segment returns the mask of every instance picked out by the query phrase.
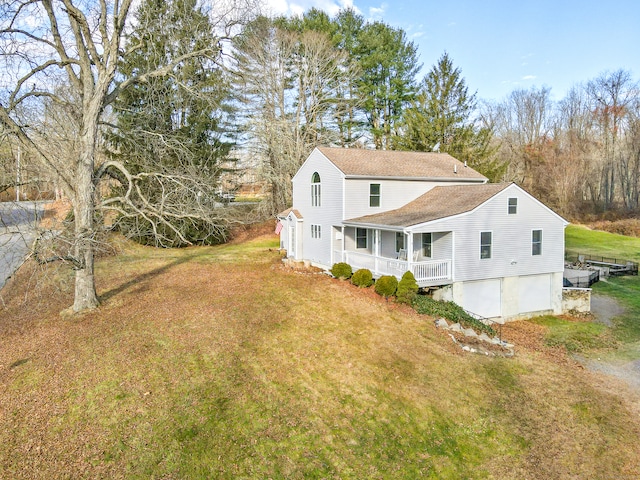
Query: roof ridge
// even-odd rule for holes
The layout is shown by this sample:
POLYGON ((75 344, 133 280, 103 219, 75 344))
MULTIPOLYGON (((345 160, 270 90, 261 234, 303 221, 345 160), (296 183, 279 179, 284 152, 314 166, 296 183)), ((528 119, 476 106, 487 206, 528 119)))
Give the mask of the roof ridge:
POLYGON ((424 152, 389 150, 355 149, 331 147, 317 147, 318 151, 338 168, 345 176, 358 176, 378 178, 390 177, 399 178, 437 178, 458 179, 462 181, 487 181, 486 177, 471 167, 447 153, 441 152, 424 152))

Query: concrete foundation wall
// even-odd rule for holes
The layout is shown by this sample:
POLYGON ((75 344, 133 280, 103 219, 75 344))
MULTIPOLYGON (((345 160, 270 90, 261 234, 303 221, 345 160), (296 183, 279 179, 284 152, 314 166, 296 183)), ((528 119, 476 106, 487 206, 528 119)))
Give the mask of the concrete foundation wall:
MULTIPOLYGON (((465 282, 455 282, 451 285, 445 286, 433 292, 433 299, 443 301, 453 301, 466 310, 479 315, 493 319, 512 320, 524 319, 547 314, 553 314, 558 315, 568 311, 565 301, 562 285, 562 272, 550 273, 551 274, 525 277, 516 276, 492 280, 491 291, 484 292, 487 299, 495 299, 494 303, 484 305, 484 309, 488 312, 499 312, 499 315, 487 314, 480 310, 474 311, 474 305, 483 307, 482 302, 478 302, 478 298, 465 298, 465 292, 469 295, 474 291, 465 287, 465 282), (528 295, 537 295, 538 301, 532 301, 528 295), (534 289, 530 290, 532 284, 534 289)), ((584 296, 575 294, 569 309, 588 312, 589 302, 585 303, 584 296)))

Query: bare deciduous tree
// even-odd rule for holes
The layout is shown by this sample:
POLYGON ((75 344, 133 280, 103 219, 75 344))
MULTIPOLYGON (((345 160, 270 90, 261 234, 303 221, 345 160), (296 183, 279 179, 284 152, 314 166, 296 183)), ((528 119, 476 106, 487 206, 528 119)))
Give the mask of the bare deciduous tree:
POLYGON ((313 147, 321 143, 339 143, 340 130, 336 124, 353 101, 342 94, 355 80, 355 67, 348 59, 345 53, 336 49, 324 33, 314 31, 292 32, 277 28, 268 18, 261 18, 248 28, 238 42, 238 88, 243 94, 243 103, 247 114, 245 126, 249 137, 249 146, 261 160, 262 178, 268 183, 271 201, 263 204, 272 214, 291 204, 291 179, 313 147))
POLYGON ((588 95, 591 100, 592 115, 599 129, 600 151, 600 161, 596 167, 599 178, 599 184, 593 189, 595 193, 595 200, 601 205, 604 210, 608 210, 614 204, 616 189, 618 181, 617 177, 621 172, 619 144, 625 132, 628 115, 628 110, 637 94, 637 86, 633 83, 629 71, 619 70, 612 73, 604 73, 588 83, 586 89, 588 95))
MULTIPOLYGON (((113 161, 100 165, 97 159, 101 121, 110 104, 128 87, 155 77, 167 75, 188 58, 201 57, 219 60, 221 53, 220 44, 213 44, 187 53, 149 71, 139 71, 125 79, 117 77, 120 61, 139 47, 134 43, 128 45, 126 38, 131 29, 132 0, 99 0, 88 2, 77 0, 7 0, 0 5, 0 39, 2 82, 9 92, 0 99, 0 123, 26 146, 36 152, 44 168, 55 175, 72 203, 74 220, 73 239, 68 257, 75 270, 75 293, 73 310, 77 312, 98 306, 94 277, 94 256, 97 227, 95 213, 100 204, 100 183, 109 177, 124 183, 126 193, 118 198, 121 203, 153 220, 152 225, 173 228, 167 217, 181 215, 194 221, 211 220, 211 216, 195 202, 197 209, 178 213, 165 205, 152 205, 142 191, 135 190, 140 175, 130 175, 119 162, 113 161), (46 109, 54 106, 71 111, 69 125, 74 131, 73 157, 60 156, 43 141, 45 130, 31 123, 23 112, 29 110, 32 116, 44 118, 46 109)), ((200 181, 194 181, 186 175, 174 176, 156 174, 158 182, 165 182, 170 195, 179 191, 177 203, 184 202, 185 195, 202 193, 200 181)), ((234 2, 225 2, 221 7, 217 28, 236 23, 238 9, 234 2)), ((113 199, 106 199, 107 208, 117 208, 113 199)))

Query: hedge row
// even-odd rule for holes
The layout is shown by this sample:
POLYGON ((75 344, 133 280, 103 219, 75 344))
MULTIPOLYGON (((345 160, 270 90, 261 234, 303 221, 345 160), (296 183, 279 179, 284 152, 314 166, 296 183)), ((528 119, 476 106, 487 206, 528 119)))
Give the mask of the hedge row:
MULTIPOLYGON (((417 293, 418 289, 418 285, 412 272, 406 271, 399 283, 395 276, 381 276, 375 283, 375 292, 386 298, 396 296, 397 301, 410 304, 417 293)), ((373 276, 371 271, 367 269, 359 269, 354 274, 352 268, 348 263, 340 262, 333 265, 330 271, 334 277, 345 280, 350 279, 351 283, 362 288, 367 288, 374 284, 373 276)))

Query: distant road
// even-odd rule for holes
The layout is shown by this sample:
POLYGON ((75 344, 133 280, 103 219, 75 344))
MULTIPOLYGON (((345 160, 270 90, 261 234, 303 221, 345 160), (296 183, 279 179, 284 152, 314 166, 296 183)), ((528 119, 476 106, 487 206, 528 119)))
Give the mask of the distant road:
POLYGON ((35 228, 43 213, 43 202, 0 202, 0 289, 4 286, 7 280, 24 261, 30 250, 36 235, 35 228))

